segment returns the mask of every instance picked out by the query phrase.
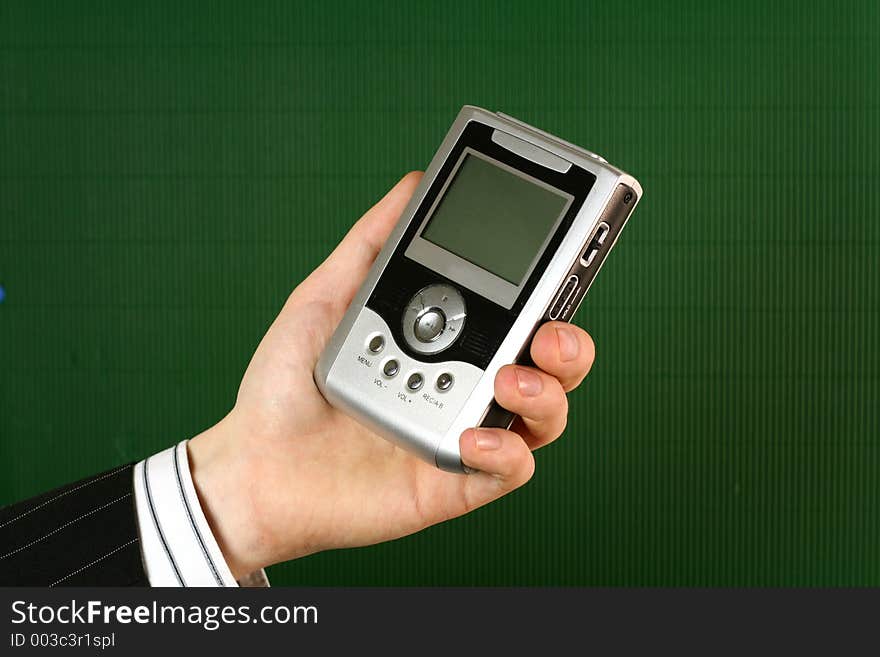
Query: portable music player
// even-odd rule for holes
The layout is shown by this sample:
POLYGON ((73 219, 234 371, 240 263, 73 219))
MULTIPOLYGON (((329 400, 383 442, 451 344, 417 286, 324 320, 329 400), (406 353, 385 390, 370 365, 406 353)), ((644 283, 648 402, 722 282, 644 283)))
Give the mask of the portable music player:
POLYGON ((473 426, 510 426, 514 416, 494 403, 494 378, 503 365, 527 360, 530 341, 540 324, 550 320, 570 321, 643 192, 638 182, 597 155, 500 113, 465 105, 454 122, 393 231, 316 365, 315 380, 325 399, 369 428, 446 471, 465 472, 457 446, 462 431, 473 426))

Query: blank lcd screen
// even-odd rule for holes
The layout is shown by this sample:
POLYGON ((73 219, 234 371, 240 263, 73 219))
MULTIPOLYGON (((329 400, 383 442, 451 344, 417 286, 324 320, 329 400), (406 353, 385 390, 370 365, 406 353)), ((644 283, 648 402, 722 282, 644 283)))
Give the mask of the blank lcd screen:
POLYGON ((521 284, 571 199, 571 195, 543 186, 535 180, 513 172, 480 157, 470 154, 465 156, 423 232, 421 237, 517 286, 521 284))

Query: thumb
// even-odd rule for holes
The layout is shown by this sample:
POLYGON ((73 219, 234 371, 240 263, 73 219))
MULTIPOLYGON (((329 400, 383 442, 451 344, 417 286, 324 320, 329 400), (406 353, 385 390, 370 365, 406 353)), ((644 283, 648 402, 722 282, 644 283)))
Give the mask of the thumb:
POLYGON ((422 172, 409 172, 375 205, 360 218, 330 255, 300 286, 300 293, 309 298, 313 293, 327 301, 327 291, 332 290, 331 300, 338 320, 344 312, 362 283, 379 252, 385 243, 410 199, 422 176, 422 172))

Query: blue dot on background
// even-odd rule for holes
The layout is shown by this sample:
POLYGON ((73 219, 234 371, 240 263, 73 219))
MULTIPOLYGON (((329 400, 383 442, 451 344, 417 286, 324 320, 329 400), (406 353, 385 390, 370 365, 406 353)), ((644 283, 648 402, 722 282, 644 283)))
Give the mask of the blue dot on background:
POLYGON ((0 303, 2 303, 4 301, 5 297, 5 291, 2 285, 0 285, 0 303))

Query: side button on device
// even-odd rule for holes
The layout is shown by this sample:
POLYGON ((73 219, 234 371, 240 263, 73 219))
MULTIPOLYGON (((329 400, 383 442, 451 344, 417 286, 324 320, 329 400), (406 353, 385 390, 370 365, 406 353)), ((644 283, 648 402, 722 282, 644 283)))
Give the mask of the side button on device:
POLYGON ((601 222, 598 226, 583 255, 581 261, 584 266, 589 267, 595 259, 601 246, 603 245, 610 232, 610 228, 607 223, 601 222))
POLYGON ((416 372, 416 373, 411 374, 407 380, 407 388, 411 391, 415 391, 419 390, 422 386, 424 381, 423 377, 420 373, 416 372))
POLYGON ((592 263, 597 255, 599 250, 599 246, 595 246, 588 249, 583 259, 585 266, 589 267, 592 263))
POLYGON ((578 281, 578 276, 572 275, 567 280, 560 291, 560 292, 549 313, 550 319, 555 320, 561 314, 577 287, 578 281))
POLYGON ((384 364, 383 368, 383 372, 387 377, 391 378, 397 375, 399 371, 400 367, 398 361, 394 359, 390 359, 384 364))

